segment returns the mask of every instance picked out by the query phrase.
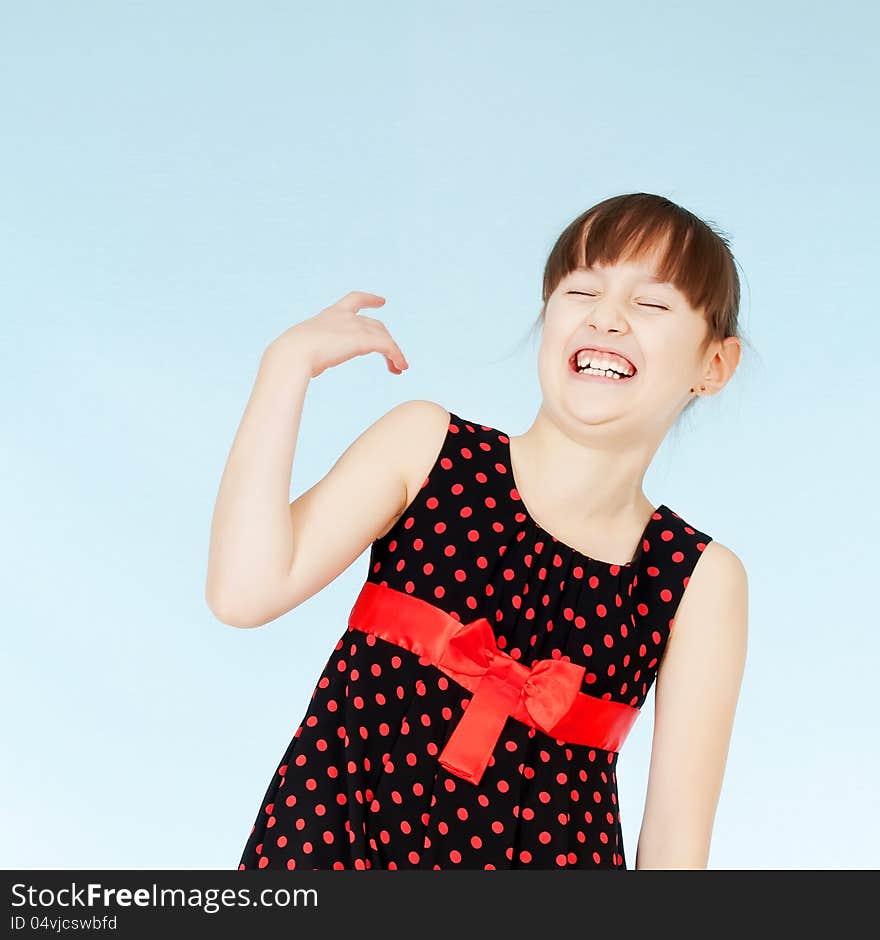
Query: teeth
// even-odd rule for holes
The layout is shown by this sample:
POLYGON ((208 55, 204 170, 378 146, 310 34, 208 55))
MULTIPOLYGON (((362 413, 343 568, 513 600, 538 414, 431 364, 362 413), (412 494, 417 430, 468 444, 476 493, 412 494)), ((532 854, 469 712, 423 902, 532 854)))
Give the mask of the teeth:
POLYGON ((604 370, 597 369, 586 367, 588 368, 580 368, 577 370, 579 373, 605 376, 620 380, 629 377, 618 373, 617 373, 610 369, 604 370))
POLYGON ((577 353, 576 362, 578 372, 588 372, 592 374, 619 374, 624 377, 629 377, 634 374, 634 370, 626 361, 619 357, 611 354, 598 353, 582 350, 577 353))

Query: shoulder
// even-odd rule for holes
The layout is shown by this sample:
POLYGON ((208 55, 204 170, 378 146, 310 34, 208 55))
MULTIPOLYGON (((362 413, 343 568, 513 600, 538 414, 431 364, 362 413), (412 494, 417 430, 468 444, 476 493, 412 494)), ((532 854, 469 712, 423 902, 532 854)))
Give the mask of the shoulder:
POLYGON ((408 504, 420 487, 441 454, 452 418, 450 411, 435 401, 420 399, 402 401, 388 411, 380 420, 385 427, 388 446, 393 452, 405 480, 408 504))
POLYGON ((741 608, 747 601, 748 583, 747 571, 742 561, 734 551, 716 540, 711 540, 704 547, 690 575, 682 602, 682 607, 676 620, 680 624, 682 612, 691 619, 695 612, 703 614, 741 608))
POLYGON ((434 401, 423 399, 413 399, 403 401, 391 408, 387 414, 399 420, 410 421, 433 421, 444 426, 448 423, 450 416, 448 409, 434 401))
POLYGON ((386 459, 418 451, 425 441, 428 446, 444 433, 449 420, 449 413, 441 406, 433 402, 424 400, 408 400, 394 406, 375 420, 352 444, 350 449, 374 451, 380 463, 383 455, 386 459))
POLYGON ((400 437, 411 445, 408 450, 415 451, 427 449, 445 435, 451 416, 450 412, 440 404, 429 400, 416 399, 404 401, 394 406, 380 419, 390 432, 400 437))
POLYGON ((696 656, 703 657, 710 649, 719 650, 745 649, 748 615, 748 575, 744 564, 736 553, 718 541, 712 540, 705 547, 691 573, 672 624, 669 646, 678 648, 681 653, 685 647, 693 650, 696 656))
POLYGON ((697 589, 692 593, 708 594, 714 591, 725 592, 741 592, 747 590, 747 571, 740 557, 727 546, 713 539, 707 543, 701 553, 700 558, 691 575, 691 580, 697 589))
POLYGON ((349 445, 341 460, 360 459, 359 467, 370 472, 385 472, 390 468, 399 480, 406 483, 407 492, 412 492, 410 482, 426 465, 430 467, 430 455, 440 450, 449 422, 449 412, 438 404, 425 400, 407 400, 394 406, 377 419, 349 445))

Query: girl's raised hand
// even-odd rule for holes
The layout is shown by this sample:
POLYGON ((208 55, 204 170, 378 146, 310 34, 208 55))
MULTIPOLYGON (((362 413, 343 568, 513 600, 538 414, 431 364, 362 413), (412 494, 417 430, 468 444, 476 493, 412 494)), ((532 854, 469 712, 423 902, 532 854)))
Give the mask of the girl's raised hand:
POLYGON ((305 357, 311 377, 317 377, 327 369, 360 355, 378 351, 385 357, 389 371, 399 375, 409 366, 406 358, 384 324, 380 320, 358 313, 364 307, 381 307, 386 298, 363 291, 351 291, 316 315, 289 328, 270 344, 271 348, 283 351, 289 349, 294 356, 305 357))

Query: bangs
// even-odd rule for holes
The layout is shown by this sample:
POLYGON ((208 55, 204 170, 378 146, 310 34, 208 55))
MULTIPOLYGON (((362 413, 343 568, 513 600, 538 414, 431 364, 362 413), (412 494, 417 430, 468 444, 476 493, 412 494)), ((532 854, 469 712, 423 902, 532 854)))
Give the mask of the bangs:
POLYGON ((562 279, 578 268, 647 260, 661 280, 673 284, 693 309, 705 317, 709 326, 709 340, 734 335, 739 303, 739 280, 727 240, 704 221, 664 197, 644 192, 613 197, 597 204, 570 223, 559 237, 546 263, 543 281, 543 300, 545 304, 562 279))

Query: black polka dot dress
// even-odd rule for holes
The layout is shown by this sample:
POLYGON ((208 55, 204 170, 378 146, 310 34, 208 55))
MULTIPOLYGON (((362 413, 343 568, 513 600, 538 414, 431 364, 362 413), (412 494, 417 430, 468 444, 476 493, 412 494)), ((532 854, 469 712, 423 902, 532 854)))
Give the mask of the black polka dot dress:
MULTIPOLYGON (((616 775, 618 751, 561 740, 508 715, 477 784, 443 767, 438 758, 474 694, 419 654, 350 624, 331 652, 303 717, 270 782, 241 856, 238 869, 626 869, 616 775)), ((452 414, 437 458, 418 494, 389 532, 371 545, 367 581, 421 598, 463 623, 482 616, 490 621, 498 649, 526 666, 543 659, 564 660, 584 667, 581 693, 640 709, 654 682, 678 605, 695 566, 710 539, 662 504, 649 519, 633 559, 625 566, 596 560, 559 541, 530 516, 517 492, 506 433, 452 414)))

